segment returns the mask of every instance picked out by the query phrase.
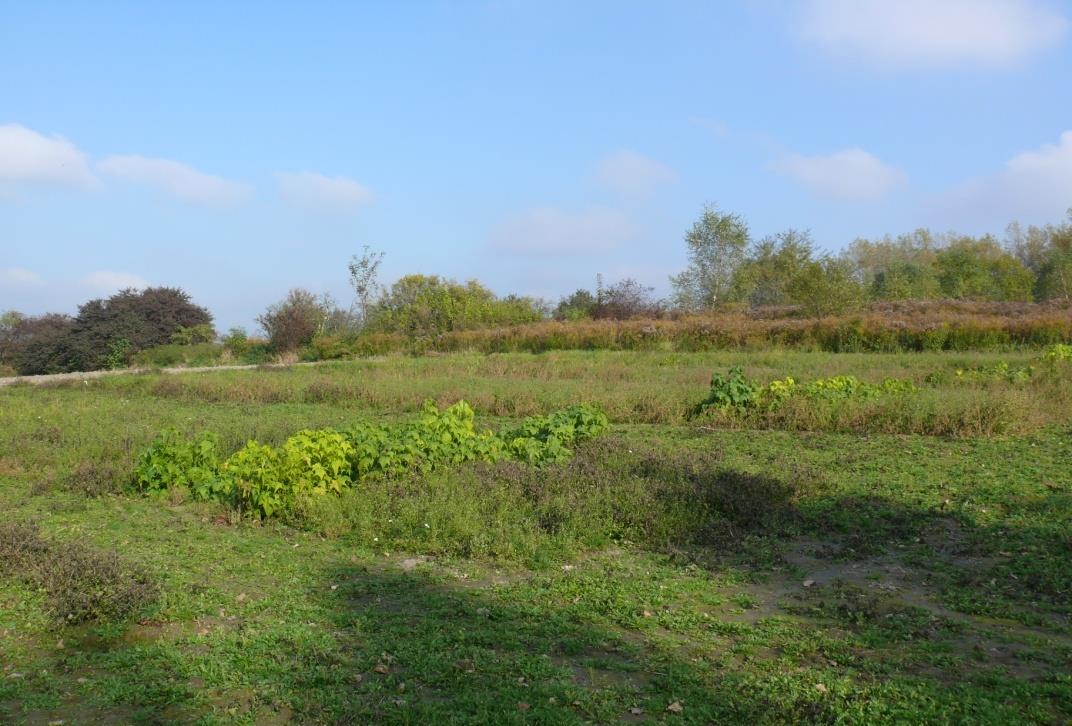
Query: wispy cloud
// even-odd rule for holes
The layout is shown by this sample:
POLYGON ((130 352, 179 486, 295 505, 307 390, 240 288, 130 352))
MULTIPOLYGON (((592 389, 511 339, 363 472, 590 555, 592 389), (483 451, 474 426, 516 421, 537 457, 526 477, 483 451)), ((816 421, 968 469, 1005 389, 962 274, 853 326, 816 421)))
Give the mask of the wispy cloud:
POLYGON ((1004 222, 1014 219, 1036 222, 1054 221, 1063 217, 1068 209, 1072 208, 1072 130, 1063 133, 1056 144, 1045 144, 1036 150, 1020 153, 1009 160, 1001 171, 989 176, 972 180, 934 201, 933 206, 958 220, 1004 222))
POLYGON ((370 188, 352 179, 341 176, 331 177, 308 171, 295 173, 276 173, 281 198, 287 203, 297 207, 322 211, 351 212, 372 202, 373 196, 370 188))
POLYGON ((658 187, 676 180, 677 176, 673 169, 663 163, 631 150, 621 150, 609 155, 599 162, 595 171, 595 178, 598 183, 623 195, 638 198, 651 196, 658 187))
POLYGON ((20 267, 9 267, 5 268, 0 268, 0 288, 5 289, 19 289, 37 287, 43 284, 43 278, 36 272, 20 267))
POLYGON ((794 153, 784 156, 772 165, 775 170, 797 181, 819 196, 849 200, 870 200, 882 197, 907 183, 907 177, 903 171, 882 161, 870 153, 858 148, 850 148, 827 155, 809 156, 794 153))
POLYGON ((184 201, 211 206, 229 205, 242 201, 250 196, 251 191, 246 185, 202 172, 185 164, 167 159, 151 158, 135 155, 120 155, 105 158, 96 164, 100 172, 120 180, 148 185, 184 201))
POLYGON ((142 277, 131 273, 111 271, 96 271, 84 275, 79 281, 81 285, 94 294, 110 294, 126 288, 133 288, 142 289, 148 287, 149 283, 142 277))
POLYGON ((604 208, 591 208, 574 214, 551 206, 527 210, 505 220, 494 229, 491 236, 491 246, 503 251, 533 254, 549 254, 564 255, 603 252, 612 250, 635 235, 636 229, 631 220, 620 211, 604 208))
POLYGON ((0 188, 16 188, 25 184, 44 184, 83 188, 93 187, 97 183, 89 167, 88 157, 67 139, 57 135, 47 136, 17 124, 0 125, 0 188))
POLYGON ((927 68, 952 65, 1008 66, 1054 46, 1066 35, 1069 22, 1053 5, 1035 0, 805 0, 799 24, 800 34, 805 41, 837 55, 891 67, 927 68))

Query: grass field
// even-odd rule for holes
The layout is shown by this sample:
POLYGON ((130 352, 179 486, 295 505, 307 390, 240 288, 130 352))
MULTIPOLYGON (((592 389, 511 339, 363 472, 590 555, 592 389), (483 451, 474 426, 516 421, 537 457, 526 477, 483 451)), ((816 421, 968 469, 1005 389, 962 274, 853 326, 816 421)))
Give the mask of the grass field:
POLYGON ((1034 352, 875 354, 731 352, 579 352, 391 358, 290 368, 180 375, 132 375, 45 387, 12 386, 0 392, 0 722, 27 723, 776 723, 1065 723, 1072 715, 1072 363, 1046 368, 1034 352), (340 497, 325 497, 281 519, 259 522, 178 489, 147 497, 128 489, 135 459, 164 427, 216 432, 228 453, 252 438, 277 445, 299 429, 412 418, 427 397, 444 404, 465 398, 489 429, 585 400, 600 405, 611 418, 610 432, 578 446, 571 461, 539 469, 512 462, 458 465, 421 477, 362 482, 340 497), (757 382, 853 375, 865 382, 911 381, 912 392, 866 398, 800 400, 777 409, 689 413, 705 398, 712 373, 736 365, 757 382))

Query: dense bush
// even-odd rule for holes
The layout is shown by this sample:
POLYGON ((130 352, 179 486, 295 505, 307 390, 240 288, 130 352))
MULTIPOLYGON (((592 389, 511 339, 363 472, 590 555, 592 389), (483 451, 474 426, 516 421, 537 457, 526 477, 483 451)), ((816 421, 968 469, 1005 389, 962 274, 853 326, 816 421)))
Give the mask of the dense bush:
POLYGON ((143 491, 164 491, 173 487, 188 490, 195 498, 223 500, 260 516, 269 517, 289 510, 310 497, 341 493, 370 478, 396 478, 410 474, 427 474, 441 467, 473 461, 497 462, 512 457, 535 465, 561 461, 573 454, 569 446, 601 433, 608 425, 605 414, 587 405, 573 406, 550 416, 526 419, 517 428, 500 435, 476 430, 472 408, 463 400, 442 411, 427 401, 418 421, 394 425, 356 424, 342 431, 327 429, 298 431, 278 449, 252 441, 222 462, 219 454, 218 437, 206 432, 188 440, 174 430, 165 430, 142 455, 134 472, 134 484, 143 491))
POLYGON ((293 288, 284 300, 272 305, 257 319, 269 341, 270 347, 277 352, 293 351, 309 343, 316 334, 324 332, 324 326, 331 313, 331 309, 323 300, 307 290, 293 288))
POLYGON ((124 367, 138 351, 172 342, 173 335, 208 336, 211 330, 211 316, 205 309, 193 304, 188 294, 176 288, 158 287, 141 290, 124 290, 106 299, 96 299, 83 304, 75 318, 51 314, 38 317, 5 316, 5 323, 0 326, 0 362, 11 362, 21 374, 37 374, 124 367))

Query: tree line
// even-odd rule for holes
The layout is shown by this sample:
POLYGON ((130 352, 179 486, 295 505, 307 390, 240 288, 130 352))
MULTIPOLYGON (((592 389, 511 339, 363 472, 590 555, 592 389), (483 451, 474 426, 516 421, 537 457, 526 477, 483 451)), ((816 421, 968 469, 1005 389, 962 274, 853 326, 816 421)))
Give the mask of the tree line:
MULTIPOLYGON (((592 289, 579 289, 555 302, 519 295, 500 296, 476 280, 461 282, 435 275, 407 274, 386 288, 378 280, 383 254, 367 247, 347 265, 354 301, 345 308, 329 296, 295 288, 257 318, 264 340, 250 339, 244 329, 232 329, 219 340, 238 357, 296 351, 319 337, 352 337, 360 334, 393 333, 419 338, 453 332, 538 322, 550 318, 564 321, 666 317, 737 306, 753 307, 792 306, 801 315, 815 318, 846 313, 871 302, 905 300, 1037 301, 1072 300, 1072 209, 1064 223, 1039 226, 1009 225, 1004 239, 920 230, 895 237, 856 240, 837 256, 820 252, 810 233, 791 229, 756 240, 743 217, 708 205, 684 236, 689 264, 670 279, 671 297, 658 300, 652 288, 630 278, 608 283, 599 274, 592 289)), ((210 313, 178 288, 157 287, 125 291, 80 305, 77 315, 50 314, 29 316, 12 311, 0 315, 0 367, 26 374, 115 368, 129 365, 138 352, 162 346, 188 346, 217 340, 210 313)))

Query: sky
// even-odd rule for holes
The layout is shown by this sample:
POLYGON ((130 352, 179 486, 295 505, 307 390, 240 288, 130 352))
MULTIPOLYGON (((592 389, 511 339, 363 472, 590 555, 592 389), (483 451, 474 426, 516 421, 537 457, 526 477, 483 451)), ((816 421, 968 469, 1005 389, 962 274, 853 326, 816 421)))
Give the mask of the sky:
POLYGON ((433 2, 62 2, 8 0, 0 10, 0 310, 75 312, 79 303, 131 286, 178 285, 214 314, 219 330, 240 324, 254 331, 256 315, 297 286, 350 302, 346 264, 365 245, 384 252, 383 283, 413 272, 480 280, 497 292, 556 298, 595 281, 633 277, 666 295, 669 277, 687 264, 683 235, 708 203, 746 218, 757 238, 789 228, 810 229, 820 250, 835 253, 856 239, 921 228, 1001 234, 1008 222, 1059 223, 1072 203, 1072 7, 1068 0, 843 0, 607 1, 504 0, 433 2))

